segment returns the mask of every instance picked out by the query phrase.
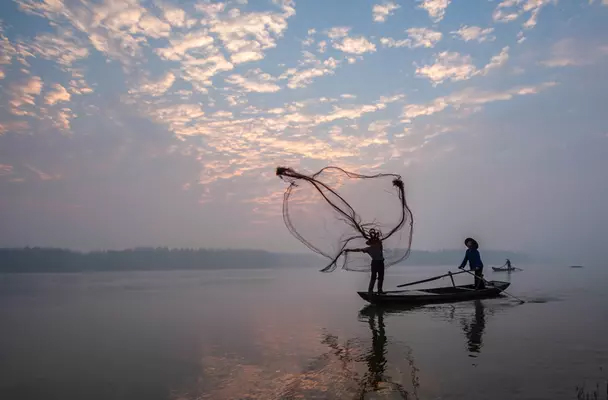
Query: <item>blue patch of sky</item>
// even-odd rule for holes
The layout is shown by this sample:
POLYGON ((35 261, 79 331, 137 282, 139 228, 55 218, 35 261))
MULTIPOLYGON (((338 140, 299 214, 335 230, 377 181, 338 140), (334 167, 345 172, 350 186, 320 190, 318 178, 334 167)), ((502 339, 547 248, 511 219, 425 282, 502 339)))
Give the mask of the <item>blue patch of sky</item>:
POLYGON ((6 0, 0 2, 0 19, 5 29, 5 35, 12 41, 22 38, 32 38, 39 34, 55 32, 53 28, 46 19, 25 12, 21 10, 16 2, 6 0))

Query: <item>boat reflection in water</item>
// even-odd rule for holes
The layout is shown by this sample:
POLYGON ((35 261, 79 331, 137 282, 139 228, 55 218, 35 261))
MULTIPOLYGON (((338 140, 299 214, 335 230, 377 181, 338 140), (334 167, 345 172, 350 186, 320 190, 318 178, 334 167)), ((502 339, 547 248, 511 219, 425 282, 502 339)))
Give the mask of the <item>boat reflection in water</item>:
POLYGON ((466 339, 466 347, 469 357, 478 358, 483 346, 483 335, 486 327, 487 311, 482 299, 455 305, 431 306, 390 306, 368 305, 359 311, 359 319, 367 322, 371 333, 371 344, 364 357, 368 369, 361 381, 361 399, 368 398, 362 393, 372 393, 389 398, 418 399, 420 388, 419 370, 415 365, 410 346, 404 343, 395 341, 391 336, 389 340, 386 333, 387 325, 385 321, 388 316, 392 318, 404 317, 408 314, 419 312, 434 314, 448 323, 459 323, 466 339), (402 374, 386 373, 391 363, 386 359, 391 359, 402 365, 406 359, 409 364, 409 373, 402 374), (389 358, 389 347, 391 353, 389 358), (403 354, 393 354, 398 352, 403 354))
MULTIPOLYGON (((276 377, 269 371, 259 371, 265 383, 254 391, 248 390, 249 398, 274 400, 292 398, 335 400, 343 399, 364 400, 378 399, 413 400, 435 396, 443 380, 441 370, 430 370, 424 375, 416 365, 410 345, 404 341, 396 339, 395 336, 402 336, 404 332, 400 319, 415 317, 415 313, 421 312, 428 314, 449 324, 459 325, 464 333, 469 356, 477 357, 481 352, 487 317, 486 307, 482 300, 460 303, 456 306, 389 306, 367 305, 358 312, 358 319, 365 325, 367 332, 356 337, 344 338, 326 331, 321 337, 321 343, 326 350, 305 362, 299 372, 285 373, 276 370, 276 377), (391 325, 395 330, 392 336, 387 333, 391 331, 391 325), (420 385, 422 381, 426 382, 424 388, 420 385)), ((218 396, 210 398, 227 398, 227 396, 218 396)), ((238 386, 246 386, 241 382, 238 386)))

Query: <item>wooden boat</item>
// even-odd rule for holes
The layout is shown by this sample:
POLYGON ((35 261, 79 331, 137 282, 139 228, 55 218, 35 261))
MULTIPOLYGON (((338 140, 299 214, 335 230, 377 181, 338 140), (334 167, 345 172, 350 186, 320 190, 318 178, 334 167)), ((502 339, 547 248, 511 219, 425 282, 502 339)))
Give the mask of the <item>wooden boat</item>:
POLYGON ((520 270, 519 268, 511 267, 512 268, 504 267, 492 267, 493 271, 498 271, 496 272, 503 271, 503 272, 510 271, 515 271, 520 270))
POLYGON ((436 288, 413 290, 408 290, 388 291, 382 294, 363 292, 357 292, 361 298, 373 304, 411 304, 413 305, 454 302, 496 297, 509 287, 510 282, 494 281, 486 282, 486 288, 481 290, 475 290, 472 284, 468 285, 454 286, 436 288))

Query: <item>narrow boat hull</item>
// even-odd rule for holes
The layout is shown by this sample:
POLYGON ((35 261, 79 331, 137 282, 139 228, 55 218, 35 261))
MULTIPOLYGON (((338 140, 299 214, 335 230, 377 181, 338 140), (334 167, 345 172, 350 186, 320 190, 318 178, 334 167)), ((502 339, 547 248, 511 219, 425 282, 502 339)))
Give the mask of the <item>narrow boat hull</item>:
POLYGON ((486 289, 479 290, 475 290, 473 285, 453 286, 447 287, 417 290, 390 291, 382 294, 363 292, 357 292, 361 298, 373 304, 409 304, 413 305, 455 302, 497 297, 510 286, 510 282, 490 281, 491 285, 486 284, 486 289))
POLYGON ((499 271, 504 272, 515 271, 519 269, 515 268, 510 268, 496 267, 492 267, 493 271, 499 272, 499 271))

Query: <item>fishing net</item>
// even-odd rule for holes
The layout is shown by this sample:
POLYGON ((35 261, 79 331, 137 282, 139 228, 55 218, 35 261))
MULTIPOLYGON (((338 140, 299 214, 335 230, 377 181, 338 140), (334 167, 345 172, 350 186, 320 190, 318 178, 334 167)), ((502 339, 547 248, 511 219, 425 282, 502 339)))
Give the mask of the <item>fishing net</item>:
POLYGON ((320 271, 331 272, 340 266, 344 269, 354 271, 370 271, 371 260, 368 254, 344 251, 350 249, 359 249, 367 247, 367 242, 374 236, 378 236, 382 242, 386 267, 399 263, 409 255, 412 240, 413 224, 412 214, 407 204, 403 183, 399 175, 391 174, 362 175, 346 171, 338 167, 328 166, 311 175, 306 175, 285 167, 277 167, 276 174, 290 185, 284 194, 283 209, 283 216, 285 223, 291 234, 313 251, 327 258, 330 263, 320 271))

